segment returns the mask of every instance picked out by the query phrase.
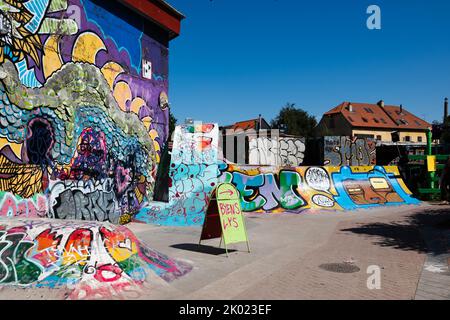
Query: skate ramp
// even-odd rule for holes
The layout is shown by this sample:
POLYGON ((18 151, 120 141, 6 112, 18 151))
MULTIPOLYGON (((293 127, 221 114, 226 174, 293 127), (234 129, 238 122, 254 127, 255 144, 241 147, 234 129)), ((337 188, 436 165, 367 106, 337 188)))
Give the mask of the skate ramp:
POLYGON ((169 199, 167 203, 161 202, 151 202, 134 217, 134 221, 164 225, 179 226, 199 225, 203 224, 209 194, 217 184, 218 168, 218 124, 178 125, 174 133, 174 141, 169 174, 169 199))
POLYGON ((200 125, 185 125, 176 127, 169 177, 169 203, 151 202, 134 217, 134 221, 156 224, 178 226, 202 225, 207 207, 209 194, 218 183, 226 182, 234 184, 240 193, 242 207, 245 212, 266 213, 280 213, 284 212, 299 213, 307 209, 320 210, 344 211, 382 206, 415 205, 421 203, 412 194, 402 179, 397 166, 297 166, 293 167, 275 166, 237 165, 219 157, 217 124, 204 124, 200 125))
POLYGON ((403 181, 396 166, 347 166, 333 167, 329 166, 321 167, 308 166, 296 167, 271 167, 241 166, 232 164, 222 163, 220 167, 220 173, 219 182, 229 182, 234 184, 240 192, 242 209, 247 212, 266 212, 270 213, 289 212, 297 213, 307 209, 334 210, 341 211, 345 210, 366 209, 381 206, 414 205, 421 203, 412 194, 403 181))
POLYGON ((66 293, 66 299, 106 299, 113 298, 125 292, 139 292, 144 288, 160 287, 192 271, 192 265, 186 262, 172 259, 165 255, 152 249, 141 241, 126 227, 113 225, 109 223, 69 221, 61 221, 45 219, 20 219, 0 218, 0 288, 9 287, 33 289, 43 288, 50 289, 60 289, 66 293))

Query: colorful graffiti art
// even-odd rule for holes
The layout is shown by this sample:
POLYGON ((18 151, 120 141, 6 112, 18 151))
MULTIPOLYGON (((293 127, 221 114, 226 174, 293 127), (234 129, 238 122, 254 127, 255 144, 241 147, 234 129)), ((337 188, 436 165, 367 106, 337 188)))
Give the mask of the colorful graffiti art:
POLYGON ((374 139, 364 138, 354 138, 342 136, 326 136, 324 139, 324 165, 329 166, 370 166, 376 164, 376 148, 374 139))
POLYGON ((2 29, 0 35, 0 192, 0 202, 3 194, 12 194, 25 200, 45 193, 49 197, 48 217, 72 218, 74 214, 68 214, 68 206, 74 204, 89 211, 81 213, 82 218, 118 223, 136 212, 151 198, 161 148, 168 136, 168 54, 167 45, 154 40, 140 29, 125 21, 132 19, 127 12, 116 14, 108 0, 31 0, 27 1, 5 0, 0 3, 0 17, 2 29), (146 68, 144 78, 141 74, 142 60, 151 64, 151 69, 146 68), (108 186, 107 192, 96 186, 108 186))
POLYGON ((299 166, 239 165, 228 162, 218 161, 218 133, 216 124, 186 125, 176 127, 170 172, 169 191, 169 203, 152 202, 133 217, 134 221, 157 224, 183 226, 203 224, 211 190, 220 182, 233 183, 240 193, 242 207, 245 212, 268 213, 278 213, 287 212, 298 213, 307 209, 340 211, 381 206, 420 204, 418 200, 414 198, 403 181, 396 166, 299 166))
POLYGON ((195 124, 187 125, 177 126, 174 133, 174 141, 169 174, 169 203, 151 203, 137 214, 134 219, 136 221, 166 225, 201 225, 204 220, 204 216, 210 193, 217 184, 218 168, 217 160, 218 150, 218 124, 195 124))
POLYGON ((150 274, 166 281, 172 281, 188 273, 193 267, 188 263, 174 260, 150 248, 138 240, 134 234, 126 227, 94 222, 89 222, 81 224, 73 222, 47 222, 43 220, 0 220, 0 286, 6 285, 24 287, 65 288, 69 290, 68 299, 108 298, 117 292, 133 288, 138 288, 150 279, 150 274))
POLYGON ((241 196, 241 204, 244 211, 251 212, 300 212, 306 209, 349 210, 361 208, 368 208, 383 205, 396 205, 419 204, 418 200, 412 197, 411 193, 403 182, 398 171, 397 167, 365 166, 352 167, 348 166, 338 167, 299 167, 293 168, 271 167, 241 166, 223 163, 220 166, 221 175, 219 181, 233 183, 239 191, 241 196))
POLYGON ((250 139, 249 144, 249 165, 263 165, 286 166, 300 166, 303 162, 305 150, 305 138, 285 138, 277 137, 275 138, 259 137, 257 138, 250 139))

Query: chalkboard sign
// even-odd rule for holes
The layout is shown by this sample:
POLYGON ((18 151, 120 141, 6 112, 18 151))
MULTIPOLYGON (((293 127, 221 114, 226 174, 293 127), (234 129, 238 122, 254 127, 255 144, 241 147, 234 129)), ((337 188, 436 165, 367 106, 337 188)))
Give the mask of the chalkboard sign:
POLYGON ((248 252, 250 252, 248 238, 245 226, 244 217, 240 203, 240 198, 239 193, 232 183, 224 183, 218 185, 212 192, 204 222, 200 241, 209 239, 220 238, 224 243, 228 257, 228 251, 227 244, 246 242, 247 244, 248 252))

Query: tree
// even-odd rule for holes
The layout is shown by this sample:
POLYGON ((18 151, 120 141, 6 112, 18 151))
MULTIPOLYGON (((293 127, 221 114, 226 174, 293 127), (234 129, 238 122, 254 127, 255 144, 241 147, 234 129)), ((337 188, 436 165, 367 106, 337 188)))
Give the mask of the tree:
POLYGON ((317 122, 314 116, 310 115, 305 111, 299 108, 296 108, 295 103, 287 103, 280 111, 278 115, 271 121, 272 128, 277 129, 281 129, 284 125, 286 129, 285 133, 291 135, 299 136, 304 137, 310 137, 314 135, 313 131, 317 124, 317 122))
POLYGON ((174 132, 177 122, 177 120, 169 108, 169 140, 172 136, 173 131, 174 132))
POLYGON ((432 139, 435 140, 444 140, 442 136, 443 134, 444 124, 439 121, 436 120, 432 122, 432 139))

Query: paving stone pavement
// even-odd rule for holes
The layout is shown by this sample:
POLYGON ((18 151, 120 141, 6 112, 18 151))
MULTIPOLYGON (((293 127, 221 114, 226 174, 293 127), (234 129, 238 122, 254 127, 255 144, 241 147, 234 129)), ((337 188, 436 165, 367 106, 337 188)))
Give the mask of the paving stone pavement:
MULTIPOLYGON (((190 262, 195 267, 190 273, 173 282, 161 285, 154 281, 140 292, 132 295, 113 297, 119 299, 219 299, 223 300, 244 299, 409 299, 449 299, 450 277, 448 264, 450 241, 450 206, 424 205, 418 206, 390 207, 348 212, 312 212, 295 215, 290 214, 268 215, 247 215, 246 222, 252 252, 247 254, 245 244, 230 245, 234 250, 227 259, 224 250, 218 249, 219 239, 212 239, 198 245, 201 227, 166 227, 133 223, 127 226, 143 241, 151 247, 172 257, 190 262), (330 263, 342 263, 346 266, 357 266, 359 270, 353 273, 338 273, 325 270, 318 266, 330 263), (367 271, 370 266, 379 266, 381 288, 370 290, 366 284, 371 275, 367 271)), ((60 290, 0 287, 0 299, 64 299, 64 292, 60 290)))
MULTIPOLYGON (((300 247, 289 251, 290 258, 276 268, 266 263, 268 271, 262 279, 247 276, 248 282, 240 270, 191 294, 187 297, 198 299, 217 296, 221 299, 401 299, 408 300, 424 298, 429 299, 443 298, 449 288, 443 279, 448 280, 448 275, 441 273, 432 277, 440 277, 441 286, 425 281, 429 278, 423 275, 425 263, 434 250, 424 239, 424 231, 428 239, 440 238, 432 226, 441 220, 450 221, 450 207, 425 206, 425 207, 388 208, 342 215, 332 230, 297 225, 299 234, 309 233, 324 243, 317 244, 306 253, 300 247), (359 267, 361 271, 354 273, 335 273, 321 269, 319 266, 326 263, 349 263, 359 267), (367 273, 369 266, 379 266, 381 273, 381 288, 370 290, 366 284, 372 274, 367 273), (227 282, 231 287, 238 286, 235 290, 228 289, 227 282), (427 289, 428 295, 419 293, 427 289)), ((442 250, 448 250, 449 246, 442 242, 442 250)), ((248 274, 252 271, 249 267, 245 269, 248 274)), ((337 216, 328 216, 329 221, 337 216)), ((279 263, 275 258, 272 263, 279 263)), ((307 220, 313 217, 309 215, 307 220)))
POLYGON ((416 243, 420 237, 419 230, 407 229, 409 213, 402 213, 393 224, 392 216, 385 217, 367 218, 355 225, 355 221, 346 221, 338 223, 337 227, 325 245, 311 252, 304 257, 290 263, 271 275, 264 281, 252 287, 235 297, 239 299, 287 299, 291 298, 300 299, 414 299, 418 280, 420 276, 425 259, 424 254, 404 247, 401 243, 416 243), (359 267, 361 271, 354 273, 334 273, 322 269, 318 266, 325 263, 342 263, 349 262, 359 267), (366 272, 368 267, 373 265, 378 266, 381 271, 381 289, 370 290, 367 286, 367 282, 370 275, 366 272))
MULTIPOLYGON (((440 222, 438 218, 437 220, 433 225, 423 228, 422 235, 427 245, 428 251, 419 282, 415 297, 416 300, 450 300, 450 221, 442 217, 440 222)), ((436 214, 438 215, 440 211, 436 210, 436 214)))

